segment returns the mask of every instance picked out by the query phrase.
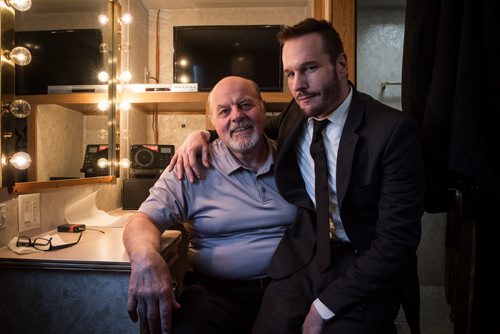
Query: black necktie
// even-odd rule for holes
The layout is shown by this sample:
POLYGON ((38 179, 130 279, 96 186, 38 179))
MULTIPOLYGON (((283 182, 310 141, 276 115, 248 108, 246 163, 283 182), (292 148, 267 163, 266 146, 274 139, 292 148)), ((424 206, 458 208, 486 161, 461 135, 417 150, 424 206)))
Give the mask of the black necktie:
POLYGON ((325 129, 329 122, 328 120, 321 121, 313 120, 314 124, 314 128, 313 135, 310 147, 310 153, 314 162, 315 183, 316 217, 317 244, 316 249, 319 267, 322 272, 330 265, 330 253, 329 236, 330 232, 329 223, 329 200, 328 177, 328 170, 326 154, 323 142, 323 129, 325 129))

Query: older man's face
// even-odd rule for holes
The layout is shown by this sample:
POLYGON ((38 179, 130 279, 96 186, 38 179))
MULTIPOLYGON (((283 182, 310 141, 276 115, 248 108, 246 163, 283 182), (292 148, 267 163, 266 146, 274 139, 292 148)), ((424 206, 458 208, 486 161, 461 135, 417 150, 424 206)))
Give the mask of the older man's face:
POLYGON ((212 122, 220 138, 227 147, 235 154, 243 154, 251 152, 261 140, 263 132, 265 119, 265 111, 263 107, 263 103, 255 89, 248 81, 241 78, 231 77, 223 80, 215 86, 210 95, 210 105, 212 122))

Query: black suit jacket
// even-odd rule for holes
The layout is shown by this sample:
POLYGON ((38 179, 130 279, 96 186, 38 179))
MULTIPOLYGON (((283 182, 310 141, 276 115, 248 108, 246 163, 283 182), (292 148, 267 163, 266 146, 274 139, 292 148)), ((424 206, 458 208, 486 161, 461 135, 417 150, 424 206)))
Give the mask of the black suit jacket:
MULTIPOLYGON (((340 215, 348 237, 361 254, 342 277, 334 281, 318 296, 323 303, 336 313, 346 312, 355 305, 389 288, 395 288, 402 298, 407 319, 414 332, 418 332, 419 304, 419 290, 416 257, 415 253, 420 240, 420 222, 423 211, 424 185, 420 136, 416 122, 405 114, 382 104, 365 94, 357 92, 353 87, 353 97, 341 138, 338 151, 336 178, 337 193, 340 215)), ((306 119, 297 104, 292 101, 287 109, 278 117, 270 120, 266 126, 266 134, 279 140, 275 166, 276 181, 280 192, 285 199, 298 206, 298 219, 287 231, 276 251, 269 269, 269 275, 274 278, 283 278, 302 268, 311 261, 315 252, 315 209, 306 191, 298 165, 295 150, 295 140, 301 134, 306 119)))

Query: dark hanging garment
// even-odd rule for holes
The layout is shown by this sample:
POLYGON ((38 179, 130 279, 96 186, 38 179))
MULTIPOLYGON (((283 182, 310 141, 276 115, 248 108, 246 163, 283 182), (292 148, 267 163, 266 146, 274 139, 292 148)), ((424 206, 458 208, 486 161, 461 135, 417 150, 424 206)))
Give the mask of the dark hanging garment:
POLYGON ((495 0, 407 0, 403 62, 402 95, 402 109, 417 119, 421 126, 423 138, 426 180, 426 212, 448 212, 446 243, 446 272, 445 285, 447 299, 451 307, 456 333, 500 333, 500 324, 497 320, 497 313, 489 306, 498 303, 500 275, 492 271, 492 266, 499 261, 498 238, 500 234, 500 153, 500 41, 499 12, 500 2, 495 0))
POLYGON ((500 28, 498 23, 499 3, 493 0, 407 0, 403 62, 402 101, 403 111, 412 115, 420 122, 423 134, 427 193, 426 212, 443 212, 450 208, 450 194, 447 189, 459 182, 473 183, 485 191, 500 193, 500 93, 500 58, 497 51, 500 43, 500 28))

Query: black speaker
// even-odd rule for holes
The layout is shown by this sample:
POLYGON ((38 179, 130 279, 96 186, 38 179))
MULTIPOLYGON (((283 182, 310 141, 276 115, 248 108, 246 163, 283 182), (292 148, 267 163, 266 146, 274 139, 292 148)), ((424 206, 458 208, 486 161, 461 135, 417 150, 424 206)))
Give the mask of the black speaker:
POLYGON ((131 145, 130 150, 131 163, 130 170, 132 178, 154 178, 159 176, 170 162, 175 150, 174 145, 164 145, 142 144, 131 145))
POLYGON ((135 210, 139 208, 142 203, 149 195, 149 190, 155 183, 157 179, 145 178, 139 178, 135 179, 124 179, 123 183, 122 202, 122 208, 125 210, 135 210))

